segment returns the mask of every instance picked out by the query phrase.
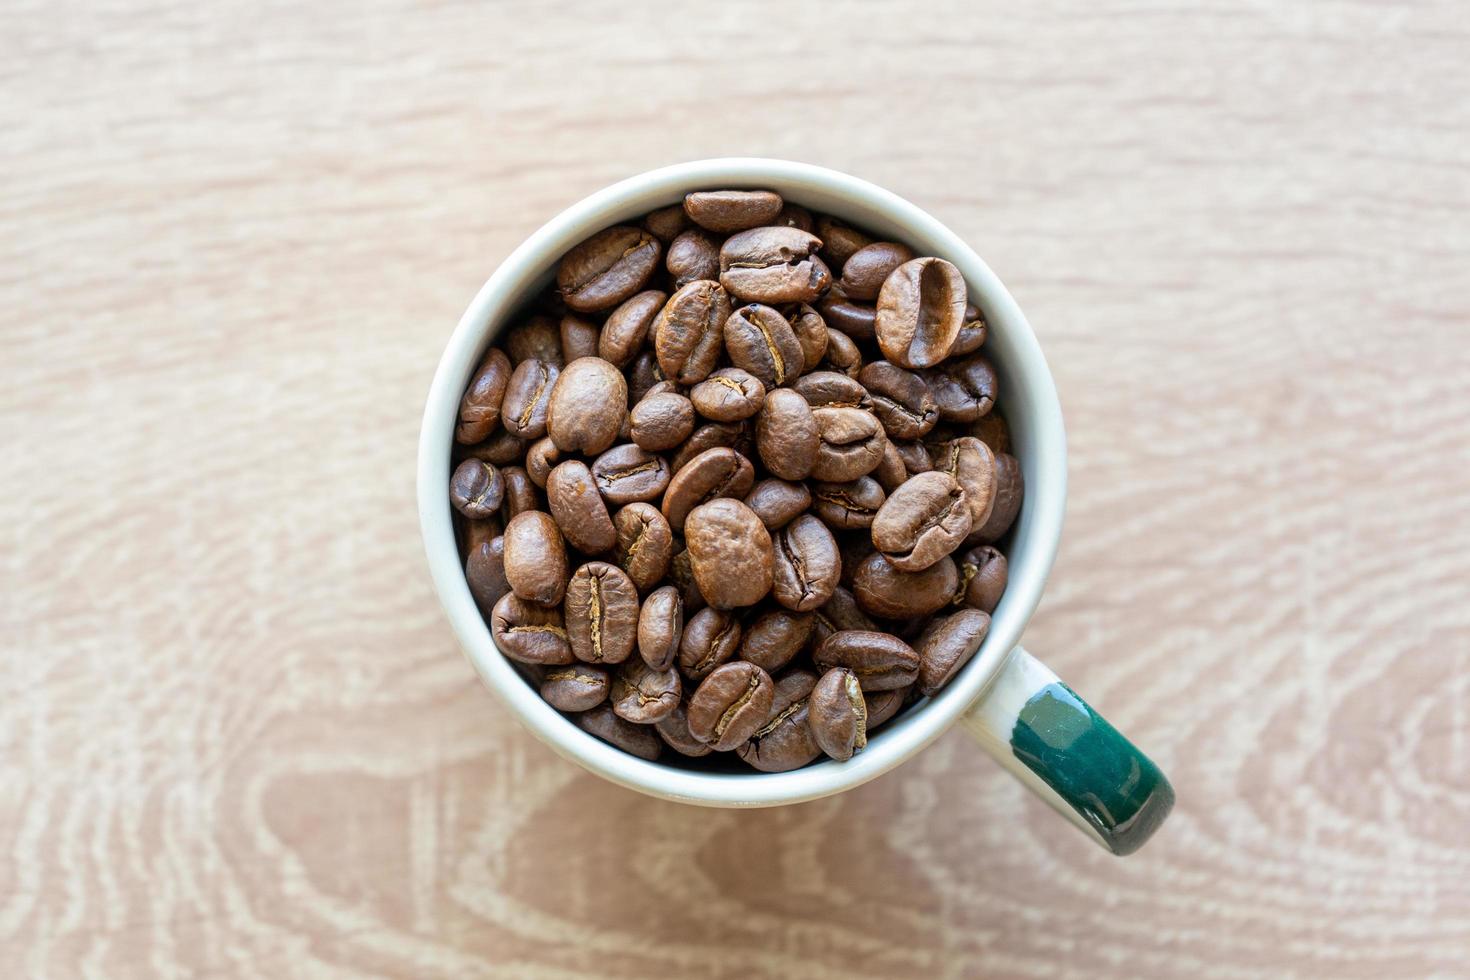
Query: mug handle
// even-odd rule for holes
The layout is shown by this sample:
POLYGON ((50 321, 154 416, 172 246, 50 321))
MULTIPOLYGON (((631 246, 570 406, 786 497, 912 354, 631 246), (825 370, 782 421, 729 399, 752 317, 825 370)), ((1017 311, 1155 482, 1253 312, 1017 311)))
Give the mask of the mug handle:
POLYGON ((1042 799, 1110 852, 1121 857, 1139 849, 1165 820, 1174 803, 1174 790, 1156 765, 1025 649, 1015 647, 986 693, 960 720, 989 754, 1042 799))

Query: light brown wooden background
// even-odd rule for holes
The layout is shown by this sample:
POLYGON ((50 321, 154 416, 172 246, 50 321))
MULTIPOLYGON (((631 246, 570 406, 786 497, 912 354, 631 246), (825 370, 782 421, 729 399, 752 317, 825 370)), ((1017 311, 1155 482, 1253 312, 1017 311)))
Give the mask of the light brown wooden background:
POLYGON ((0 11, 0 427, 0 615, 0 975, 7 977, 947 976, 1441 977, 1470 975, 1470 42, 1459 1, 806 4, 155 3, 13 0, 0 11), (1123 862, 1092 849, 953 732, 907 767, 843 797, 782 810, 733 814, 658 804, 564 764, 506 717, 464 664, 428 586, 411 493, 419 410, 441 346, 467 301, 503 255, 554 212, 607 182, 667 162, 722 154, 780 155, 846 169, 911 197, 976 244, 1026 308, 1058 377, 1072 444, 1070 515, 1056 576, 1027 641, 1171 772, 1181 802, 1155 843, 1123 862))

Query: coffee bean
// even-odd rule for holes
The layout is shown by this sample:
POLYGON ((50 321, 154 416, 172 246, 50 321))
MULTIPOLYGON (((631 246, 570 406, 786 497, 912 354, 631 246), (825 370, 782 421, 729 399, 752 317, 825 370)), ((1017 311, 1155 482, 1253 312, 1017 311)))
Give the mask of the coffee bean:
POLYGON ((654 344, 659 367, 665 377, 684 385, 692 385, 704 379, 714 369, 723 350, 723 328, 732 311, 730 297, 719 283, 706 280, 696 280, 677 290, 666 303, 654 327, 654 344))
POLYGON ((1002 453, 994 455, 994 467, 996 482, 996 492, 994 504, 988 519, 982 527, 972 531, 966 542, 971 545, 992 543, 998 540, 1008 531, 1018 515, 1023 499, 1023 478, 1019 461, 1011 454, 1002 453))
POLYGON ((762 727, 772 702, 774 686, 769 674, 755 665, 741 661, 720 666, 702 681, 689 700, 687 711, 690 734, 709 745, 716 751, 731 751, 748 740, 762 727))
POLYGON ((640 656, 649 667, 657 671, 668 670, 674 663, 680 647, 683 633, 683 605, 675 586, 663 586, 653 591, 644 601, 639 614, 637 640, 640 656))
POLYGON ((633 363, 627 370, 627 374, 630 404, 635 404, 646 396, 655 385, 663 380, 654 351, 645 349, 635 358, 633 363))
POLYGON ((508 430, 501 428, 494 432, 483 442, 468 446, 458 446, 454 455, 458 459, 479 459, 497 466, 507 466, 520 460, 525 451, 526 443, 508 430))
POLYGON ((595 560, 579 567, 568 584, 564 606, 565 626, 574 656, 582 662, 616 664, 628 660, 636 641, 639 617, 638 593, 631 580, 618 566, 595 560))
POLYGON ((863 691, 882 690, 901 687, 914 682, 918 676, 920 665, 918 654, 907 644, 892 634, 871 631, 843 630, 824 639, 813 653, 813 661, 820 670, 826 671, 836 667, 846 668, 856 676, 863 691))
MULTIPOLYGON (((695 507, 688 515, 684 530, 694 576, 701 592, 711 606, 722 609, 753 605, 771 591, 773 576, 773 558, 771 537, 757 516, 741 500, 722 497, 695 507)), ((740 496, 749 490, 751 483, 747 480, 740 496)))
POLYGON ((976 354, 958 361, 948 362, 939 368, 926 372, 925 377, 932 391, 939 413, 943 419, 960 422, 973 422, 986 414, 993 408, 997 386, 997 376, 991 364, 983 355, 976 354))
POLYGON ((466 580, 472 595, 483 615, 488 615, 500 598, 511 590, 505 575, 504 554, 504 536, 497 536, 487 541, 483 541, 471 546, 465 565, 466 580))
POLYGON ((995 457, 985 445, 973 437, 960 437, 939 445, 932 454, 936 469, 953 476, 965 492, 972 530, 983 527, 990 517, 998 489, 995 477, 995 457))
POLYGON ((809 727, 808 720, 809 702, 803 699, 785 710, 756 730, 749 740, 737 747, 736 751, 740 758, 755 769, 765 772, 786 772, 808 765, 822 754, 809 727))
POLYGON ((690 226, 681 202, 651 212, 643 218, 642 227, 660 240, 663 244, 668 245, 682 232, 690 226))
POLYGON ((706 232, 698 229, 689 229, 679 234, 668 247, 665 262, 666 269, 673 278, 672 286, 677 289, 695 280, 717 280, 719 272, 719 243, 706 232))
POLYGON ((784 667, 804 648, 811 634, 815 621, 814 615, 809 612, 795 612, 785 609, 772 609, 761 614, 745 629, 739 650, 739 658, 752 663, 773 674, 784 667))
POLYGON ((771 478, 757 482, 744 501, 771 532, 784 526, 811 506, 811 493, 804 484, 771 478))
POLYGON ((844 533, 838 538, 842 572, 839 581, 843 587, 850 588, 856 571, 875 551, 870 533, 865 529, 844 533))
POLYGON ((651 726, 635 724, 617 716, 609 704, 602 704, 575 717, 576 724, 586 732, 634 756, 650 761, 656 760, 661 752, 662 743, 651 726))
POLYGON ((780 195, 770 191, 721 190, 686 194, 683 207, 686 215, 696 224, 711 231, 726 234, 769 224, 781 213, 783 205, 780 195))
POLYGON ((583 358, 566 366, 558 378, 550 396, 546 418, 547 432, 562 452, 595 455, 604 451, 615 441, 627 409, 627 386, 622 374, 609 362, 600 358, 583 358))
POLYGON ((774 720, 776 716, 794 705, 806 700, 811 694, 819 679, 816 673, 803 667, 793 667, 787 670, 776 672, 767 670, 773 677, 773 695, 772 704, 765 720, 767 723, 774 720))
POLYGON ((839 285, 835 285, 819 303, 819 308, 826 324, 854 341, 867 343, 875 340, 877 312, 875 305, 853 299, 839 285))
POLYGON ((764 403, 766 392, 763 383, 748 372, 739 368, 720 368, 692 388, 690 398, 694 407, 703 417, 722 422, 735 422, 754 416, 764 403))
POLYGON ((615 551, 617 562, 631 578, 640 592, 649 592, 667 573, 674 552, 672 532, 665 518, 652 504, 636 501, 619 509, 614 517, 616 538, 615 551))
POLYGON ((981 441, 996 454, 1012 452, 1009 430, 1004 418, 993 411, 974 422, 969 433, 981 441))
POLYGON ((699 426, 677 450, 671 462, 671 470, 676 474, 702 453, 715 448, 730 448, 743 455, 748 455, 750 440, 748 422, 734 423, 711 423, 699 426))
POLYGON ((566 304, 577 312, 593 312, 614 307, 642 289, 658 266, 662 251, 659 240, 646 231, 630 226, 615 226, 599 232, 572 249, 560 262, 556 283, 566 304))
POLYGON ((693 758, 709 755, 713 750, 706 744, 696 739, 689 732, 687 715, 684 705, 680 704, 675 709, 655 723, 654 728, 664 743, 682 755, 693 758))
POLYGON ((560 609, 527 602, 513 592, 505 595, 494 605, 491 618, 491 631, 496 647, 506 656, 521 663, 556 665, 572 663, 573 657, 560 609))
POLYGON ((881 460, 886 439, 881 424, 872 413, 861 409, 824 407, 812 410, 820 441, 809 474, 815 479, 826 482, 845 482, 853 480, 874 470, 881 460))
POLYGON ((522 513, 541 510, 542 502, 536 487, 523 467, 507 466, 500 471, 505 485, 505 498, 503 512, 505 519, 509 520, 522 513))
POLYGON ((810 305, 805 303, 787 305, 780 311, 790 324, 793 332, 803 352, 802 372, 814 370, 824 357, 828 343, 828 336, 825 322, 819 312, 810 305))
POLYGON ((831 527, 840 530, 868 529, 885 501, 886 497, 881 487, 873 478, 865 476, 845 483, 817 483, 812 486, 814 512, 831 527))
POLYGON ((953 559, 946 556, 922 571, 906 572, 898 569, 881 553, 875 552, 854 571, 852 591, 861 608, 870 615, 888 619, 907 620, 930 615, 945 605, 954 594, 958 583, 958 572, 953 559))
POLYGON ((560 373, 557 367, 542 360, 532 358, 521 362, 511 375, 501 408, 501 422, 506 431, 520 439, 530 441, 547 435, 547 411, 552 391, 560 373))
POLYGON ((829 600, 838 584, 841 566, 837 543, 825 525, 815 517, 805 513, 774 534, 773 544, 773 597, 785 608, 797 611, 811 611, 821 606, 829 600))
POLYGON ((829 216, 817 216, 815 233, 822 239, 824 245, 821 253, 828 258, 834 269, 841 270, 849 258, 863 247, 873 243, 872 237, 829 216))
POLYGON ((802 480, 810 474, 820 444, 819 433, 813 412, 804 397, 788 389, 778 389, 768 393, 757 420, 756 439, 760 461, 774 475, 785 480, 802 480))
POLYGON ((568 363, 583 357, 597 356, 601 335, 601 328, 593 319, 573 313, 568 313, 560 319, 560 332, 562 363, 568 363))
POLYGON ((562 535, 551 515, 540 511, 528 511, 516 515, 507 523, 504 534, 504 564, 506 578, 515 595, 526 601, 544 606, 557 606, 562 602, 568 577, 568 562, 562 535))
POLYGON ((614 713, 626 720, 639 724, 652 724, 665 717, 680 705, 682 686, 679 673, 671 669, 656 672, 640 659, 626 662, 613 679, 611 695, 614 713))
POLYGON ((513 369, 508 357, 499 348, 491 348, 479 364, 461 401, 455 433, 455 441, 462 444, 479 443, 487 438, 499 423, 501 407, 513 369))
POLYGON ((870 395, 873 413, 879 418, 889 439, 912 440, 921 438, 931 430, 940 417, 934 397, 923 378, 886 361, 876 361, 863 366, 857 379, 870 395))
POLYGON ((589 555, 601 554, 612 549, 617 537, 607 506, 588 467, 579 460, 566 460, 551 471, 547 483, 547 496, 550 511, 566 538, 577 550, 589 555))
POLYGON ((760 380, 768 389, 785 385, 800 374, 805 362, 805 353, 787 320, 774 308, 757 303, 751 303, 735 310, 724 325, 724 343, 731 362, 760 380))
POLYGON ((983 545, 970 549, 959 561, 960 586, 954 601, 988 613, 993 613, 1003 594, 1008 580, 1008 565, 1005 556, 992 545, 983 545))
POLYGON ((450 495, 452 506, 467 518, 478 519, 488 518, 499 510, 503 501, 505 487, 502 475, 495 466, 477 459, 466 459, 457 466, 450 479, 450 495))
POLYGON ((637 444, 649 452, 660 452, 671 449, 688 439, 693 430, 695 419, 694 407, 686 396, 668 392, 645 395, 631 410, 631 438, 637 444))
POLYGON ((856 378, 863 364, 863 359, 860 351, 852 339, 845 334, 828 326, 828 345, 819 368, 824 368, 856 378))
POLYGON ((542 698, 558 710, 568 712, 578 712, 590 710, 603 702, 608 696, 611 686, 607 673, 600 668, 582 663, 575 663, 570 665, 549 669, 543 678, 539 690, 542 698))
POLYGON ((872 631, 877 629, 876 625, 859 607, 854 596, 845 588, 840 586, 833 591, 832 598, 816 612, 812 638, 813 643, 819 644, 835 632, 846 630, 872 631))
POLYGON ((922 695, 931 697, 938 693, 978 651, 989 629, 990 616, 981 610, 966 608, 947 616, 935 618, 922 633, 915 646, 920 659, 918 690, 922 695))
POLYGON ((896 443, 891 439, 885 443, 883 456, 878 466, 872 473, 872 477, 886 493, 890 493, 908 479, 910 475, 896 443))
POLYGON ((803 207, 786 202, 777 216, 767 224, 797 228, 804 231, 813 232, 815 225, 814 217, 811 212, 803 207))
POLYGON ((817 371, 799 378, 793 383, 792 388, 804 397, 813 408, 824 407, 836 407, 869 409, 871 405, 868 390, 856 379, 845 374, 832 371, 817 371))
POLYGON ((827 671, 817 683, 809 698, 809 726, 817 743, 827 755, 839 761, 846 761, 867 746, 867 709, 858 676, 852 671, 840 666, 827 671))
POLYGON ((867 728, 870 732, 894 717, 903 706, 906 694, 911 688, 899 688, 883 691, 865 692, 864 697, 867 714, 867 728))
POLYGON ((676 539, 668 573, 668 580, 677 587, 687 616, 692 614, 705 607, 707 603, 699 589, 694 577, 689 551, 676 539))
POLYGON ((563 364, 558 323, 546 315, 537 315, 507 332, 504 342, 504 347, 515 366, 532 359, 540 360, 559 369, 563 364))
POLYGON ((913 369, 933 367, 946 357, 962 325, 966 300, 965 283, 958 269, 943 259, 929 257, 915 259, 898 267, 883 283, 877 302, 876 332, 878 343, 886 358, 902 367, 913 369))
POLYGON ((647 289, 632 296, 616 307, 602 326, 596 355, 620 369, 629 365, 643 347, 652 326, 668 299, 668 294, 656 289, 647 289))
POLYGON ((768 226, 738 232, 725 241, 720 252, 720 284, 733 295, 745 301, 771 305, 790 302, 811 303, 823 294, 831 285, 831 273, 816 253, 823 243, 813 235, 795 228, 768 226))
POLYGON ((662 513, 675 531, 685 532, 686 520, 691 511, 703 503, 722 497, 744 498, 754 484, 754 470, 749 460, 733 449, 717 448, 705 451, 673 475, 662 501, 662 513))
POLYGON ((693 613, 685 623, 677 656, 678 669, 692 682, 699 682, 721 665, 734 658, 738 652, 742 634, 741 625, 729 612, 707 607, 693 613))
POLYGON ((977 351, 984 343, 987 336, 987 324, 980 310, 972 303, 966 303, 963 324, 949 351, 949 357, 958 357, 977 351))
POLYGON ((879 510, 871 526, 872 543, 901 572, 919 572, 955 551, 971 529, 971 515, 965 491, 954 477, 942 472, 931 472, 912 477, 890 495, 879 510))
POLYGON ((655 500, 663 494, 671 479, 669 468, 663 457, 649 453, 636 445, 629 443, 612 448, 598 456, 590 469, 598 490, 610 505, 619 506, 635 502, 655 500))
POLYGON ((856 251, 843 263, 840 285, 849 298, 860 301, 872 301, 876 299, 884 282, 893 271, 916 257, 913 251, 906 246, 896 242, 875 242, 856 251))
POLYGON ((909 475, 930 471, 934 468, 932 460, 927 449, 922 443, 901 441, 893 443, 909 475))
POLYGON ((551 470, 562 460, 562 454, 552 439, 548 436, 535 441, 526 451, 525 469, 532 482, 538 487, 544 490, 551 470))

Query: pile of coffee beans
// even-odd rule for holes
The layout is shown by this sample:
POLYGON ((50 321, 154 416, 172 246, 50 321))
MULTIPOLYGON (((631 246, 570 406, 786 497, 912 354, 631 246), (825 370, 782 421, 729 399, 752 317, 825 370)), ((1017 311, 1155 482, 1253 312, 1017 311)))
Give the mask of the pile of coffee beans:
POLYGON ((996 547, 1021 508, 1021 472, 996 403, 997 376, 982 352, 987 326, 956 266, 795 206, 769 190, 697 191, 633 224, 601 230, 562 257, 554 285, 482 360, 462 398, 449 496, 458 514, 467 581, 502 654, 521 664, 546 701, 594 735, 650 761, 667 748, 692 759, 731 751, 755 769, 778 772, 863 751, 870 734, 912 700, 938 692, 978 649, 1007 582, 1007 560, 996 547))

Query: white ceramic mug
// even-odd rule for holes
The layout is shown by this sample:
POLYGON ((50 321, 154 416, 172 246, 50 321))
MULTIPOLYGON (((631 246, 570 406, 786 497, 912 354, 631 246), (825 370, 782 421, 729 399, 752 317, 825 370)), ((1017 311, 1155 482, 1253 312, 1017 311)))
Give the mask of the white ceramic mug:
POLYGON ((1065 435, 1056 390, 1036 338, 1010 294, 977 254, 938 220, 892 193, 843 173, 795 162, 739 158, 697 161, 651 171, 600 190, 554 217, 511 254, 480 289, 454 331, 431 384, 418 453, 418 498, 423 537, 435 586, 464 652, 482 679, 533 733, 565 757, 623 786, 672 801, 726 807, 766 806, 811 800, 852 788, 903 763, 959 721, 986 751, 1093 839, 1118 855, 1132 852, 1157 828, 1172 807, 1173 791, 1157 768, 1017 643, 1040 598, 1057 550, 1064 512, 1066 481, 1065 435), (998 402, 1024 475, 1025 497, 1007 553, 1010 579, 980 650, 936 697, 917 702, 875 734, 865 750, 846 762, 824 761, 788 773, 707 773, 634 757, 584 732, 546 703, 499 652, 466 584, 454 533, 447 487, 458 404, 472 372, 489 345, 535 295, 553 280, 559 257, 594 232, 679 201, 689 190, 766 187, 790 201, 949 260, 960 269, 990 328, 985 350, 1000 376, 998 402))

